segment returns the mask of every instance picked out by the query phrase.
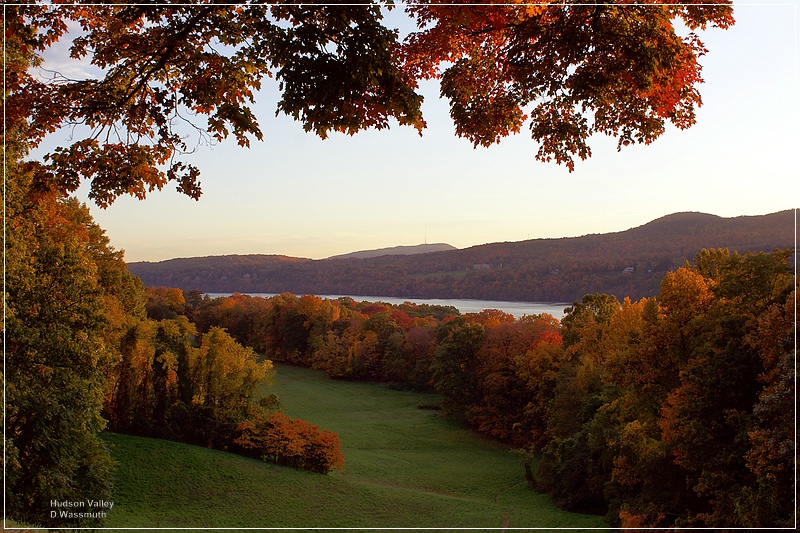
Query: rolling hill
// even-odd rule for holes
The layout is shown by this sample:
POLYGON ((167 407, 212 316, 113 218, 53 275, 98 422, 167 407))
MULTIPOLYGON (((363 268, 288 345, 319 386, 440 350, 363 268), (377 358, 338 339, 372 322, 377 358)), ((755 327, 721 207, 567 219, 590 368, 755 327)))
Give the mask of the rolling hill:
POLYGON ((466 527, 497 528, 501 527, 596 528, 607 525, 601 517, 558 510, 548 495, 536 493, 527 488, 519 459, 506 448, 481 437, 430 410, 419 407, 439 400, 433 395, 393 390, 380 384, 333 381, 320 372, 278 364, 275 382, 264 386, 265 392, 278 394, 287 413, 331 429, 340 436, 346 460, 345 470, 323 475, 283 467, 229 453, 169 441, 109 433, 102 435, 119 467, 115 471, 113 506, 106 523, 107 528, 376 528, 409 528, 466 527))
POLYGON ((725 248, 742 253, 795 247, 795 210, 788 210, 767 215, 727 218, 701 213, 679 213, 666 216, 627 231, 578 237, 488 244, 467 248, 408 255, 383 255, 355 260, 324 259, 314 260, 272 255, 239 255, 178 259, 152 263, 129 263, 129 270, 151 286, 168 286, 207 292, 292 293, 301 294, 339 294, 417 298, 460 298, 517 301, 573 301, 588 293, 602 292, 635 299, 656 294, 664 274, 684 264, 704 248, 725 248))

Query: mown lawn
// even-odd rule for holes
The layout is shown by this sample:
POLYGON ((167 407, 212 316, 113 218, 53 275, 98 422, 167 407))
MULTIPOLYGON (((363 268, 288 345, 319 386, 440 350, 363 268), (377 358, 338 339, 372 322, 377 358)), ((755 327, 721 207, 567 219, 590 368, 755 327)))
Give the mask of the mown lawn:
POLYGON ((468 527, 495 528, 509 527, 578 528, 606 527, 600 517, 562 512, 554 507, 547 496, 535 494, 527 488, 517 458, 509 451, 443 419, 437 411, 418 407, 437 402, 435 396, 392 390, 382 385, 331 381, 323 373, 279 365, 275 383, 263 389, 278 394, 288 415, 307 420, 339 434, 346 460, 345 470, 325 476, 272 465, 227 453, 170 442, 112 434, 105 436, 119 465, 115 479, 114 506, 107 519, 107 527, 290 527, 433 528, 468 527))

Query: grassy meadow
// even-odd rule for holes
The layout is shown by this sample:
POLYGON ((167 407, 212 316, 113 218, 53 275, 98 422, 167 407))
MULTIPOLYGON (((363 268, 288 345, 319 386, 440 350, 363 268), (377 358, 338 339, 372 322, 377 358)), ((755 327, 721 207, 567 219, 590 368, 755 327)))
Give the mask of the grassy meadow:
POLYGON ((273 385, 265 385, 263 392, 279 394, 286 413, 339 433, 346 462, 344 471, 335 471, 327 476, 281 467, 231 454, 171 442, 113 434, 104 435, 119 466, 115 474, 114 506, 107 519, 107 527, 275 527, 444 528, 448 527, 511 528, 587 528, 607 526, 600 517, 563 512, 555 508, 548 497, 528 490, 517 458, 507 450, 442 418, 437 410, 423 408, 436 403, 436 396, 394 390, 377 384, 332 381, 320 372, 279 365, 273 385))

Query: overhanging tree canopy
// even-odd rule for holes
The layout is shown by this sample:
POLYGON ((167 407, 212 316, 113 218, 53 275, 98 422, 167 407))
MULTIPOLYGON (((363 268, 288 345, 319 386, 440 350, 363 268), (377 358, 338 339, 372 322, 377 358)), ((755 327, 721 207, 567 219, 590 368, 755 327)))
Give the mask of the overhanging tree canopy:
POLYGON ((385 4, 335 5, 217 5, 206 1, 195 5, 120 5, 6 6, 6 126, 21 128, 29 144, 36 145, 46 134, 66 125, 84 125, 89 133, 34 163, 38 187, 73 193, 84 179, 91 181, 90 198, 103 207, 123 193, 141 198, 171 181, 186 195, 199 198, 199 169, 185 161, 198 139, 221 140, 232 135, 242 147, 263 136, 251 106, 265 77, 276 77, 281 93, 276 110, 300 121, 305 129, 324 138, 332 131, 351 134, 366 128, 387 128, 392 121, 424 130, 418 81, 438 77, 442 96, 449 100, 457 134, 486 147, 519 130, 529 120, 532 138, 539 143, 537 160, 558 162, 573 170, 575 157, 590 157, 589 137, 596 132, 616 137, 619 145, 651 142, 663 133, 668 122, 682 129, 693 125, 700 96, 702 43, 693 31, 711 26, 726 28, 734 22, 729 0, 701 4, 473 5, 408 5, 406 11, 418 28, 401 41, 398 32, 384 25, 385 4), (41 53, 68 34, 68 22, 81 27, 71 41, 71 57, 90 61, 105 73, 98 79, 69 79, 58 74, 44 82, 27 68, 41 64, 41 53), (674 25, 682 24, 693 32, 681 38, 674 25))

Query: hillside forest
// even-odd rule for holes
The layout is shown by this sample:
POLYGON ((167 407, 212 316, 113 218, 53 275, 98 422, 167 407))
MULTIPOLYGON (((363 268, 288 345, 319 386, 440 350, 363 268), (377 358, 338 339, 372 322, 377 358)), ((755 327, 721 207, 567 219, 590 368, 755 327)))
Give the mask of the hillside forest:
POLYGON ((787 210, 769 215, 725 218, 699 213, 675 213, 623 232, 577 237, 488 244, 462 249, 403 256, 390 253, 381 257, 315 260, 269 255, 241 255, 186 258, 129 264, 129 269, 148 285, 175 287, 212 293, 279 293, 348 295, 432 299, 437 297, 486 300, 572 302, 590 293, 612 294, 621 300, 655 296, 666 273, 682 266, 704 248, 725 248, 742 253, 794 247, 794 211, 787 210))

